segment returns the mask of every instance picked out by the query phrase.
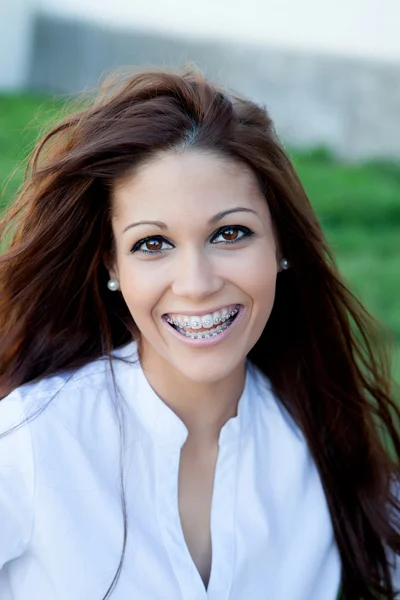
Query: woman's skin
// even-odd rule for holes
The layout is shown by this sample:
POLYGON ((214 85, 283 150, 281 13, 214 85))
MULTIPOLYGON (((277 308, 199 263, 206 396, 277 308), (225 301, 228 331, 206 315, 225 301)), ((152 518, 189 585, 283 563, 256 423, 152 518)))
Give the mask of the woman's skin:
POLYGON ((142 166, 140 170, 117 184, 113 191, 112 225, 115 244, 114 258, 109 265, 110 276, 119 280, 121 292, 141 333, 140 356, 142 367, 152 388, 186 425, 189 435, 182 449, 179 478, 179 503, 182 525, 188 547, 206 585, 208 581, 211 564, 210 511, 219 433, 226 421, 235 415, 244 384, 246 356, 260 336, 272 310, 280 254, 274 233, 269 210, 253 173, 245 166, 210 153, 187 151, 182 153, 163 153, 142 166), (221 309, 239 305, 241 309, 237 318, 223 334, 199 342, 176 332, 165 319, 164 315, 201 316, 221 309), (223 244, 236 239, 235 243, 223 244))

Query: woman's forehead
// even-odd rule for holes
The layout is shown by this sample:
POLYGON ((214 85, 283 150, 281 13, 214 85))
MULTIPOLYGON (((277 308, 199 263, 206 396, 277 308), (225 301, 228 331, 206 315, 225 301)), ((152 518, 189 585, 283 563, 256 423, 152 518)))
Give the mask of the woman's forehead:
POLYGON ((156 211, 160 215, 176 215, 176 211, 186 213, 189 218, 199 218, 206 215, 210 218, 217 213, 237 205, 260 210, 266 203, 255 175, 249 167, 236 161, 208 153, 188 151, 183 153, 166 153, 141 167, 138 171, 127 176, 116 184, 113 191, 113 218, 122 220, 126 217, 149 218, 149 213, 156 211))

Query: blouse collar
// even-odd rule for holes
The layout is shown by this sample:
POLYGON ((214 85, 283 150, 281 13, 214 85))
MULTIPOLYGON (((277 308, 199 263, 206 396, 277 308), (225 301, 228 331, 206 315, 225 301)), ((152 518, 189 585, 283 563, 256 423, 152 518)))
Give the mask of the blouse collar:
MULTIPOLYGON (((179 448, 183 446, 188 436, 187 427, 171 408, 158 396, 149 383, 139 361, 136 342, 132 342, 122 348, 117 349, 113 354, 129 361, 124 363, 117 361, 122 375, 120 384, 123 388, 125 400, 132 408, 143 429, 148 433, 154 443, 179 448)), ((250 421, 251 410, 249 406, 254 377, 252 372, 254 368, 247 360, 244 388, 238 403, 237 415, 229 419, 221 429, 220 438, 229 435, 234 435, 247 428, 250 421)))

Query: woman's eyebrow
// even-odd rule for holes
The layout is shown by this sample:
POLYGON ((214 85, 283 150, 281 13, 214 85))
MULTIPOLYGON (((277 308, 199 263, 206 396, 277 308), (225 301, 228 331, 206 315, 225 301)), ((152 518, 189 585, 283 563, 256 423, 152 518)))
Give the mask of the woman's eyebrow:
POLYGON ((209 220, 209 224, 213 224, 217 222, 227 215, 238 212, 249 212, 253 213, 257 215, 256 211, 249 208, 243 207, 237 207, 235 208, 229 209, 218 213, 209 220))
MULTIPOLYGON (((249 212, 253 213, 257 215, 256 211, 245 207, 238 207, 230 209, 218 213, 209 219, 209 224, 213 224, 217 222, 227 215, 238 212, 249 212)), ((165 230, 169 227, 164 223, 160 221, 142 220, 128 225, 123 229, 123 233, 132 228, 141 225, 153 225, 163 230, 165 230)))
POLYGON ((158 221, 151 221, 143 220, 128 225, 123 229, 123 233, 132 228, 141 225, 153 225, 158 227, 163 230, 167 229, 167 225, 165 223, 158 221))

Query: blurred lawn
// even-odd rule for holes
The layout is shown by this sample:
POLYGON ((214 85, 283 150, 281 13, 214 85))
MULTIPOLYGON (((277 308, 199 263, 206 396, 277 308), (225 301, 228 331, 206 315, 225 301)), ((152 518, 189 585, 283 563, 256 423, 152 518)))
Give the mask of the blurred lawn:
MULTIPOLYGON (((371 313, 383 322, 394 335, 396 346, 394 373, 395 379, 400 382, 400 272, 400 164, 372 162, 359 165, 344 165, 334 160, 325 152, 316 150, 311 152, 292 152, 291 156, 332 247, 342 272, 351 289, 360 297, 371 313)), ((0 96, 0 182, 8 183, 1 200, 2 205, 11 199, 22 179, 24 160, 32 148, 39 132, 48 127, 49 117, 53 122, 62 104, 47 98, 29 95, 0 96), (7 182, 14 171, 14 176, 7 182)))

